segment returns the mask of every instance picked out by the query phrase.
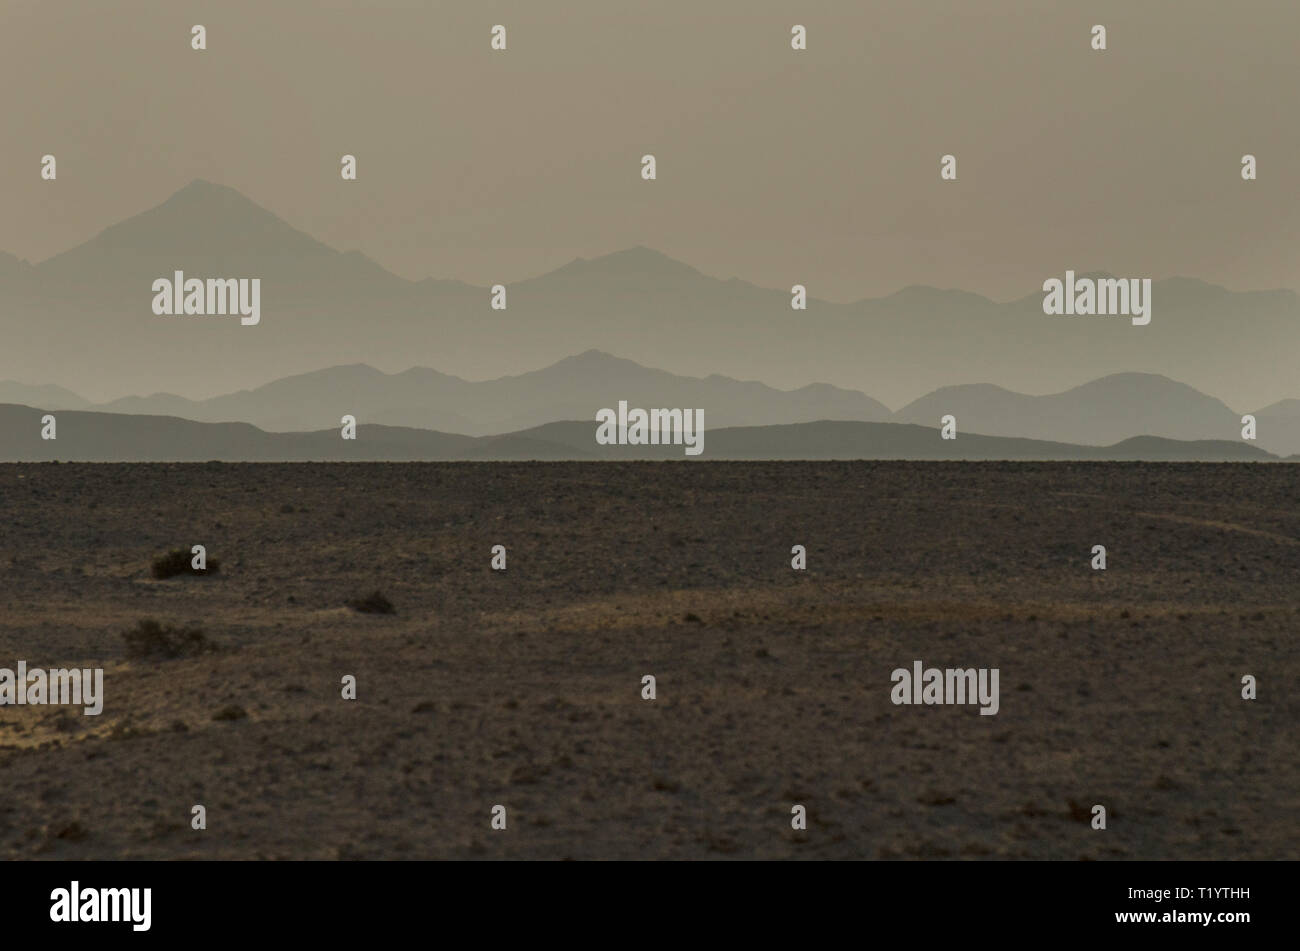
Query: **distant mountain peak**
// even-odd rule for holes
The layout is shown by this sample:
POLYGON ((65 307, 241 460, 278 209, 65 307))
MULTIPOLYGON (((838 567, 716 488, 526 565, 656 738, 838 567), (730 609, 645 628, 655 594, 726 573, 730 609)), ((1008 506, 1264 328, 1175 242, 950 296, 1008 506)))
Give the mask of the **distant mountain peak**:
POLYGON ((921 304, 929 304, 940 301, 956 306, 967 304, 983 306, 993 303, 987 298, 974 292, 951 288, 941 288, 929 285, 913 284, 904 287, 882 298, 868 298, 858 302, 888 301, 892 302, 909 301, 921 304))
POLYGON ((582 352, 562 359, 548 366, 521 375, 526 376, 534 374, 550 375, 635 374, 650 372, 663 372, 598 349, 589 349, 582 352))
POLYGON ((345 364, 339 364, 299 374, 292 375, 273 382, 281 382, 285 380, 296 380, 325 377, 330 378, 351 377, 361 379, 375 379, 391 375, 363 362, 345 364))
POLYGON ((605 351, 593 348, 562 359, 552 366, 579 364, 619 363, 631 363, 632 361, 617 357, 605 351))
POLYGON ((672 276, 701 278, 706 277, 700 271, 657 250, 641 245, 634 246, 589 259, 579 257, 550 274, 578 273, 584 275, 602 275, 618 277, 652 277, 657 279, 672 276))
POLYGON ((202 179, 195 179, 167 197, 164 201, 143 213, 147 215, 170 206, 182 206, 188 211, 214 212, 222 209, 229 213, 245 213, 275 218, 273 214, 232 187, 202 179))
POLYGON ((1171 383, 1181 387, 1186 385, 1163 374, 1137 371, 1121 371, 1100 377, 1081 385, 1086 386, 1101 384, 1108 382, 1138 382, 1171 383))
POLYGON ((237 193, 233 188, 201 178, 195 178, 174 193, 173 196, 185 193, 200 193, 206 191, 228 191, 237 193))
POLYGON ((625 259, 632 260, 646 260, 681 264, 662 252, 644 245, 638 244, 627 248, 600 256, 597 260, 625 259))
POLYGON ((196 178, 152 208, 107 228, 88 241, 43 263, 40 267, 51 265, 58 267, 102 253, 118 254, 129 253, 160 257, 241 255, 246 256, 301 254, 335 257, 337 252, 286 222, 233 188, 196 178))

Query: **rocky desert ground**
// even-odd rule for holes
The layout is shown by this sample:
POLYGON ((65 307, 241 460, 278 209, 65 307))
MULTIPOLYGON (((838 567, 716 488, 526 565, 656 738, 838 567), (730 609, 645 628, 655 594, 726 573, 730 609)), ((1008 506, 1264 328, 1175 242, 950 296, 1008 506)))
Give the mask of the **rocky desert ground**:
POLYGON ((75 707, 0 706, 0 855, 10 859, 834 858, 838 859, 1300 859, 1300 521, 1296 469, 1284 464, 737 462, 166 465, 14 464, 0 467, 0 666, 104 668, 103 714, 88 717, 75 707), (924 665, 1000 669, 1000 712, 981 717, 976 706, 893 705, 891 670, 924 665), (124 632, 146 619, 203 631, 202 649, 175 658, 129 652, 124 632), (205 576, 153 577, 153 559, 201 543, 221 567, 205 576), (365 613, 347 605, 379 590, 395 613, 365 613), (807 807, 807 831, 791 829, 792 805, 807 807), (806 546, 807 570, 791 569, 791 546, 806 546), (1106 805, 1107 829, 1091 828, 1091 805, 1106 805), (1258 678, 1258 699, 1241 699, 1245 674, 1258 678), (492 570, 492 546, 506 546, 507 570, 492 570), (492 830, 490 810, 505 805, 507 829, 492 830), (193 805, 206 807, 207 829, 191 829, 193 805), (657 699, 642 700, 643 676, 656 677, 657 699), (1106 570, 1090 567, 1097 544, 1107 547, 1106 570), (357 678, 356 700, 340 696, 346 675, 357 678))

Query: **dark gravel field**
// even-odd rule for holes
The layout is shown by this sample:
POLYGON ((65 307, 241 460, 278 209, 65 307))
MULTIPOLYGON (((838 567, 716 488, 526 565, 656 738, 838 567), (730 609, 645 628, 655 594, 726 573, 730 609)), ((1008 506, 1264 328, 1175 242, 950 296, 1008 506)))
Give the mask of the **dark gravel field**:
POLYGON ((0 668, 104 668, 103 713, 86 717, 76 706, 0 706, 0 856, 8 858, 984 858, 1141 859, 1300 858, 1300 469, 1281 464, 784 462, 0 465, 0 668), (981 716, 978 704, 894 705, 891 672, 924 666, 999 670, 999 712, 981 716), (154 559, 201 544, 219 570, 155 578, 154 559), (182 640, 123 635, 147 619, 200 632, 182 640), (791 829, 792 806, 806 806, 807 830, 791 829), (791 569, 793 545, 806 547, 807 570, 791 569), (1257 678, 1258 699, 1242 699, 1242 676, 1257 678), (190 828, 193 805, 206 807, 207 829, 190 828), (506 571, 492 570, 494 545, 506 547, 506 571), (1106 570, 1093 570, 1093 545, 1106 546, 1106 570), (1091 827, 1093 805, 1106 806, 1106 829, 1091 827), (506 807, 506 830, 490 826, 496 804, 506 807), (656 699, 641 699, 644 676, 655 677, 656 699), (341 697, 344 677, 356 677, 356 700, 341 697))

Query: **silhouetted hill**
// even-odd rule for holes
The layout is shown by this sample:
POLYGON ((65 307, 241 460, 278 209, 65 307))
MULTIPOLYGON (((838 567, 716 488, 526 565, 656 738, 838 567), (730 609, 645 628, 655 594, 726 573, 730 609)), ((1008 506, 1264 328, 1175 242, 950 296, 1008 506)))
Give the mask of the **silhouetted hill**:
POLYGON ((1258 410, 1253 414, 1260 418, 1282 419, 1287 418, 1300 418, 1300 399, 1285 399, 1258 410))
MULTIPOLYGON (((1185 442, 1155 437, 1138 437, 1105 447, 1071 445, 1059 442, 960 433, 956 440, 942 440, 938 429, 911 424, 829 421, 787 425, 706 429, 702 459, 773 459, 1049 460, 1252 461, 1266 461, 1276 458, 1259 448, 1239 441, 1207 441, 1185 442)), ((594 424, 569 420, 539 427, 524 433, 546 442, 584 449, 602 459, 685 458, 683 446, 594 446, 594 424)))
POLYGON ((173 415, 205 421, 245 421, 273 431, 307 430, 335 421, 343 412, 374 422, 483 435, 515 431, 555 420, 593 417, 600 407, 616 407, 620 398, 635 406, 705 407, 710 425, 762 424, 834 419, 887 420, 890 409, 861 393, 815 384, 792 391, 777 390, 760 383, 713 375, 703 379, 679 376, 593 350, 565 359, 549 367, 516 376, 475 383, 422 367, 388 375, 365 365, 338 366, 278 380, 264 386, 203 401, 194 401, 168 394, 125 398, 100 405, 104 411, 173 415))
POLYGON ((1111 375, 1056 394, 1036 396, 1016 393, 988 384, 943 387, 897 411, 894 420, 936 426, 944 414, 956 415, 959 429, 993 435, 1059 440, 1090 445, 1108 445, 1135 435, 1155 435, 1179 440, 1240 438, 1240 416, 1221 402, 1183 384, 1155 374, 1124 373, 1111 375))
POLYGON ((1257 440, 1260 445, 1280 455, 1300 453, 1300 399, 1285 399, 1254 412, 1257 426, 1257 440))
MULTIPOLYGON (((1109 446, 1135 436, 1158 436, 1182 441, 1240 439, 1240 416, 1220 401, 1176 381, 1154 374, 1118 373, 1060 393, 1039 396, 1017 393, 987 383, 943 387, 891 414, 887 407, 864 394, 819 383, 784 392, 754 381, 739 381, 715 374, 704 378, 683 377, 591 350, 530 373, 484 381, 469 381, 424 367, 389 375, 364 364, 331 367, 280 379, 256 388, 197 401, 167 393, 127 397, 96 406, 60 387, 0 382, 0 397, 9 402, 55 409, 86 409, 217 422, 249 422, 267 431, 308 432, 349 413, 369 423, 480 436, 515 432, 558 420, 590 418, 599 408, 627 400, 630 406, 702 407, 710 429, 835 420, 912 423, 933 428, 949 413, 957 417, 959 431, 1078 445, 1109 446)), ((1300 400, 1284 400, 1258 411, 1258 446, 1280 455, 1300 450, 1300 400)))
POLYGON ((91 407, 89 401, 62 387, 50 384, 27 384, 5 380, 0 382, 0 403, 9 403, 45 407, 51 409, 81 409, 91 407))
POLYGON ((364 442, 342 440, 339 429, 296 433, 268 433, 246 423, 205 423, 169 417, 76 411, 57 412, 57 439, 48 441, 40 439, 40 420, 45 411, 22 406, 0 405, 0 461, 134 461, 138 462, 249 461, 444 460, 462 458, 477 441, 471 437, 412 429, 373 425, 364 428, 364 442))
MULTIPOLYGON (((784 392, 753 381, 738 381, 715 374, 701 379, 676 375, 592 350, 518 376, 473 382, 423 367, 388 375, 363 364, 333 367, 282 379, 257 388, 197 402, 170 394, 123 398, 95 407, 106 411, 166 415, 206 421, 245 421, 276 432, 310 430, 346 411, 371 422, 480 435, 510 432, 557 420, 584 418, 625 398, 632 406, 701 407, 711 428, 835 420, 908 422, 933 427, 949 412, 958 417, 959 431, 1087 445, 1109 445, 1134 436, 1154 435, 1181 440, 1240 438, 1240 416, 1221 402, 1186 385, 1155 374, 1119 373, 1059 393, 1040 396, 1017 393, 986 383, 941 388, 891 414, 888 408, 864 394, 819 383, 784 392)), ((1300 401, 1286 400, 1260 411, 1259 446, 1280 454, 1300 449, 1300 401)), ((11 402, 54 405, 19 387, 9 390, 11 402)), ((61 408, 87 408, 64 399, 61 408)))
POLYGON ((1088 447, 1033 440, 963 434, 955 440, 941 440, 938 430, 910 424, 835 421, 706 430, 702 456, 686 457, 683 446, 599 446, 595 441, 595 422, 562 421, 500 436, 476 437, 359 422, 356 440, 342 440, 338 429, 293 433, 269 433, 245 423, 204 423, 170 417, 67 411, 56 412, 57 439, 42 440, 40 421, 46 410, 0 404, 0 461, 88 461, 394 461, 478 459, 898 459, 1104 460, 1264 461, 1276 458, 1252 445, 1225 441, 1181 442, 1153 437, 1134 438, 1111 447, 1088 447))

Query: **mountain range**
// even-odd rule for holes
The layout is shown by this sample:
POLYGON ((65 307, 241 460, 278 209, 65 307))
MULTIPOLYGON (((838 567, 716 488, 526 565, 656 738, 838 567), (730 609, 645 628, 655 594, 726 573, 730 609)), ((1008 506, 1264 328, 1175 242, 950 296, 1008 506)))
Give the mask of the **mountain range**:
MULTIPOLYGON (((818 419, 889 420, 890 409, 861 393, 815 384, 788 393, 754 381, 739 381, 717 376, 700 379, 678 376, 592 350, 533 372, 476 383, 420 366, 389 375, 366 365, 339 366, 279 380, 254 388, 198 402, 169 394, 118 399, 95 407, 108 412, 161 414, 206 421, 245 421, 269 430, 300 431, 331 425, 345 411, 370 422, 479 435, 510 432, 558 420, 594 418, 595 410, 625 400, 635 406, 707 407, 709 426, 720 426, 812 421, 818 419)), ((17 388, 0 384, 0 394, 18 395, 17 388)), ((89 408, 89 402, 67 403, 64 408, 89 408)), ((12 401, 33 404, 28 398, 12 401)))
MULTIPOLYGON (((1053 392, 1129 370, 1161 375, 1239 406, 1277 406, 1277 420, 1295 417, 1287 407, 1300 348, 1300 302, 1291 290, 1237 292, 1184 277, 1154 282, 1151 324, 1136 328, 1126 319, 1047 317, 1037 288, 1020 299, 1000 303, 962 291, 913 286, 886 297, 846 303, 824 301, 811 286, 807 311, 791 310, 789 288, 801 280, 799 274, 771 274, 772 288, 710 276, 643 246, 580 260, 534 278, 501 275, 509 296, 506 310, 492 310, 490 289, 452 280, 405 281, 360 253, 329 248, 228 187, 197 180, 147 211, 107 228, 77 247, 34 265, 0 254, 0 379, 20 376, 76 389, 96 404, 143 391, 185 393, 190 400, 231 393, 327 367, 349 366, 360 392, 367 392, 363 363, 390 373, 415 365, 435 365, 457 376, 440 382, 424 370, 401 382, 416 389, 515 377, 595 349, 697 378, 759 379, 784 391, 822 383, 834 394, 804 393, 812 401, 854 400, 848 390, 900 407, 954 383, 994 384, 1014 393, 1053 392), (262 321, 256 327, 241 326, 237 318, 154 316, 151 283, 179 269, 192 278, 260 278, 262 321)), ((529 407, 511 412, 486 400, 481 418, 419 417, 417 421, 468 430, 528 424, 529 407)), ((965 399, 1017 402, 991 389, 950 394, 965 399)), ((1108 438, 1102 422, 1089 438, 1108 438)))
MULTIPOLYGON (((270 433, 246 423, 208 423, 165 417, 70 410, 57 413, 57 439, 41 438, 43 409, 0 403, 0 462, 209 462, 532 460, 689 460, 682 446, 600 446, 595 441, 593 422, 561 421, 498 436, 474 437, 414 428, 358 424, 356 440, 343 440, 337 428, 309 432, 270 433)), ((1271 461, 1278 457, 1240 441, 1179 441, 1139 436, 1108 447, 1074 446, 1057 442, 967 434, 952 440, 941 439, 936 429, 911 424, 844 421, 822 421, 774 426, 730 427, 706 431, 702 460, 831 459, 1234 461, 1271 461)))
MULTIPOLYGON (((630 406, 703 408, 708 429, 835 421, 910 423, 935 429, 944 415, 955 415, 960 432, 1088 446, 1109 446, 1134 437, 1151 436, 1183 441, 1240 440, 1242 416, 1218 400, 1181 383, 1153 374, 1118 373, 1060 393, 1032 396, 985 384, 943 387, 895 411, 862 393, 817 383, 789 391, 715 375, 703 378, 681 376, 590 350, 529 373, 485 381, 469 381, 423 367, 388 375, 366 365, 339 366, 280 379, 256 388, 198 401, 168 393, 122 398, 96 405, 64 387, 0 382, 0 401, 53 410, 96 410, 108 413, 167 416, 206 422, 243 422, 271 432, 308 432, 335 426, 345 412, 363 422, 478 437, 513 433, 564 420, 594 420, 595 410, 626 400, 630 406)), ((1300 453, 1300 400, 1285 400, 1256 411, 1258 446, 1280 456, 1300 453)))

